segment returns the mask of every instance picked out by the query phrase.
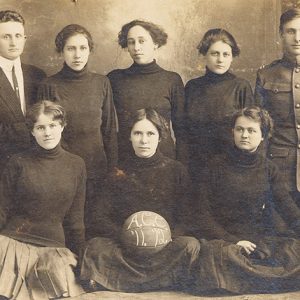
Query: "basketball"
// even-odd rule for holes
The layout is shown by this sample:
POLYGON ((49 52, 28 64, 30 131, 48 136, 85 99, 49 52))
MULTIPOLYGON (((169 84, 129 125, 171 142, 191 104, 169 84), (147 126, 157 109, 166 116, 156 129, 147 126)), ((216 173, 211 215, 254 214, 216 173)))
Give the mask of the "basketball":
POLYGON ((126 219, 122 228, 121 237, 121 241, 126 250, 130 251, 135 255, 145 255, 145 256, 157 253, 165 247, 171 240, 171 233, 169 225, 165 219, 157 213, 149 211, 140 211, 133 214, 126 219))

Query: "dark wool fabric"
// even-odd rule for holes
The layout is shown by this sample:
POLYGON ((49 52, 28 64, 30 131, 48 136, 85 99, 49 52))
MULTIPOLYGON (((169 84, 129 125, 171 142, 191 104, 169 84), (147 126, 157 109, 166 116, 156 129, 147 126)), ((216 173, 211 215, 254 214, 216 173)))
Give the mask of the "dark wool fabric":
MULTIPOLYGON (((1 173, 6 163, 12 155, 26 150, 31 146, 32 136, 25 123, 25 117, 21 109, 20 101, 6 76, 0 67, 0 143, 0 173, 1 173)), ((24 81, 24 89, 26 105, 27 109, 36 102, 38 85, 47 75, 40 69, 32 65, 22 64, 22 68, 24 81)))
POLYGON ((210 72, 207 68, 206 75, 191 80, 186 84, 185 91, 185 101, 186 117, 185 124, 188 147, 188 159, 192 178, 196 177, 199 172, 206 164, 209 158, 222 152, 226 147, 232 143, 231 124, 230 124, 232 115, 236 110, 250 105, 254 103, 252 90, 249 82, 228 72, 224 74, 220 75, 210 72))
POLYGON ((130 158, 122 164, 118 170, 108 178, 105 184, 106 190, 103 197, 105 201, 101 206, 100 201, 90 217, 92 221, 95 235, 102 236, 117 237, 124 222, 133 213, 144 210, 153 211, 159 214, 165 218, 172 229, 176 224, 180 223, 188 205, 189 183, 189 179, 185 167, 179 162, 171 159, 158 152, 150 158, 139 158, 135 156, 130 158))
POLYGON ((50 151, 37 146, 32 150, 13 156, 8 163, 2 175, 0 186, 0 222, 1 234, 17 240, 43 246, 54 247, 62 247, 66 246, 77 254, 82 247, 85 239, 83 218, 84 212, 86 175, 85 164, 81 158, 63 150, 59 145, 50 151))
POLYGON ((199 224, 195 232, 196 236, 211 239, 221 239, 235 243, 241 240, 249 240, 255 243, 258 242, 261 237, 274 234, 272 218, 270 214, 270 210, 273 206, 291 227, 298 233, 300 233, 300 210, 291 198, 286 186, 282 180, 277 167, 273 162, 262 156, 258 152, 252 153, 242 151, 236 148, 232 148, 227 155, 220 155, 210 162, 205 175, 206 180, 200 184, 198 199, 194 207, 199 206, 198 216, 199 224))
MULTIPOLYGON (((131 127, 132 113, 138 109, 151 107, 164 117, 169 124, 172 120, 172 126, 174 131, 178 146, 183 135, 182 126, 184 107, 184 86, 181 78, 177 73, 165 70, 158 65, 154 60, 151 64, 139 65, 135 63, 126 69, 120 69, 114 70, 108 74, 111 84, 113 92, 113 96, 119 122, 119 133, 118 137, 119 153, 119 159, 122 161, 127 158, 128 153, 132 152, 132 147, 129 141, 131 127)), ((160 150, 169 157, 175 158, 175 146, 170 133, 168 133, 168 137, 160 144, 160 150)))
POLYGON ((120 230, 124 222, 132 213, 143 210, 153 211, 164 217, 168 222, 171 228, 180 223, 188 191, 188 178, 187 171, 181 163, 171 159, 158 152, 149 159, 133 157, 124 162, 112 177, 107 180, 106 202, 103 207, 98 206, 93 217, 95 230, 98 236, 88 241, 83 260, 81 272, 81 279, 86 280, 92 279, 108 289, 120 291, 135 292, 175 288, 182 289, 187 287, 191 282, 193 268, 196 263, 200 248, 199 241, 192 237, 176 235, 181 233, 172 230, 172 241, 158 252, 154 254, 138 255, 132 251, 128 251, 120 242, 119 238, 120 230))
POLYGON ((87 66, 82 70, 78 72, 71 69, 65 64, 62 70, 56 74, 46 79, 41 85, 38 92, 38 99, 46 99, 59 102, 65 109, 67 113, 67 124, 63 134, 64 142, 63 146, 69 151, 82 157, 86 163, 88 179, 102 179, 106 176, 107 168, 112 169, 115 165, 117 161, 117 147, 116 122, 111 89, 109 81, 107 77, 94 73, 88 71, 87 66))
POLYGON ((196 289, 202 290, 213 289, 211 290, 222 289, 237 293, 257 293, 276 292, 286 290, 292 290, 299 286, 300 280, 300 240, 293 238, 275 235, 272 224, 272 217, 270 213, 270 207, 274 206, 299 236, 300 230, 299 224, 300 213, 298 208, 291 198, 282 180, 275 164, 259 154, 259 150, 254 153, 244 152, 234 147, 227 155, 219 156, 209 163, 209 168, 206 173, 206 182, 199 192, 198 202, 193 205, 196 214, 194 219, 197 225, 194 235, 199 238, 205 238, 209 240, 201 240, 201 250, 199 256, 199 264, 195 276, 196 289), (249 256, 236 242, 243 240, 255 243, 256 248, 249 256))

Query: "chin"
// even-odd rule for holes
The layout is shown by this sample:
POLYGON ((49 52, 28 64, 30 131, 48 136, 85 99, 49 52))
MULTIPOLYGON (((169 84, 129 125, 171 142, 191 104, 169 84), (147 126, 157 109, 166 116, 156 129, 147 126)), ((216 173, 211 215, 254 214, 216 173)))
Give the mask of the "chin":
POLYGON ((217 69, 213 71, 215 74, 221 75, 227 72, 227 70, 223 69, 222 70, 218 69, 217 69))

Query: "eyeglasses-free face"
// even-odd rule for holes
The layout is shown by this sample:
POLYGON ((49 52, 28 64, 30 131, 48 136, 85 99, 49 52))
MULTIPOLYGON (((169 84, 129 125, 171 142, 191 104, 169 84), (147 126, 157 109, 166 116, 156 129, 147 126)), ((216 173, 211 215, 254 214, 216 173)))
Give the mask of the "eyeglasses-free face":
POLYGON ((26 37, 24 33, 24 28, 23 24, 19 22, 10 21, 8 22, 0 23, 0 56, 10 60, 14 60, 18 58, 23 52, 26 40, 26 37))
POLYGON ((212 72, 218 74, 222 74, 226 73, 229 69, 231 65, 233 59, 232 54, 232 50, 231 46, 227 44, 222 41, 218 41, 214 43, 213 43, 208 50, 205 56, 206 67, 212 72))
POLYGON ((53 116, 49 115, 41 114, 38 118, 36 123, 35 123, 32 131, 32 135, 34 136, 36 141, 38 145, 47 150, 50 150, 56 147, 60 141, 61 140, 61 136, 64 128, 60 123, 58 120, 53 120, 53 116))
POLYGON ((89 58, 90 52, 88 41, 86 37, 82 34, 77 34, 68 38, 63 49, 63 57, 66 64, 72 69, 76 71, 78 71, 82 70, 87 63, 89 58))
POLYGON ((131 131, 130 140, 135 153, 137 157, 144 158, 148 158, 154 155, 156 152, 160 138, 159 133, 157 129, 152 122, 146 119, 144 119, 135 123, 131 131))
POLYGON ((263 140, 261 128, 259 123, 249 118, 244 116, 239 116, 235 122, 235 126, 233 130, 234 142, 237 148, 247 151, 252 152, 256 151, 256 150, 260 144, 263 140))
POLYGON ((142 27, 137 25, 138 26, 133 26, 129 31, 127 37, 127 45, 128 51, 132 59, 138 64, 146 64, 150 63, 154 60, 155 54, 155 52, 158 47, 158 45, 154 43, 152 38, 149 32, 142 27))

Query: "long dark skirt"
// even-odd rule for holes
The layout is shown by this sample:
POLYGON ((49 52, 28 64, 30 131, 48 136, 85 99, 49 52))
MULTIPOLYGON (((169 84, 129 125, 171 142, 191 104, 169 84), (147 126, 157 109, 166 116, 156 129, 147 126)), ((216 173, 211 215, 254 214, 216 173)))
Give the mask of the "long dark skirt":
POLYGON ((203 291, 221 289, 236 293, 267 293, 291 290, 300 289, 300 240, 290 238, 268 237, 256 242, 257 247, 257 251, 250 255, 245 254, 241 247, 221 240, 215 240, 209 241, 201 240, 201 246, 195 280, 195 286, 198 291, 203 291))
POLYGON ((196 263, 200 248, 199 241, 192 237, 181 236, 176 238, 163 249, 159 252, 150 256, 140 256, 132 255, 123 250, 119 243, 111 239, 105 238, 95 238, 90 240, 87 245, 84 256, 81 272, 81 280, 93 280, 108 289, 116 291, 131 292, 138 292, 162 289, 171 289, 186 288, 192 280, 193 269, 196 263))

